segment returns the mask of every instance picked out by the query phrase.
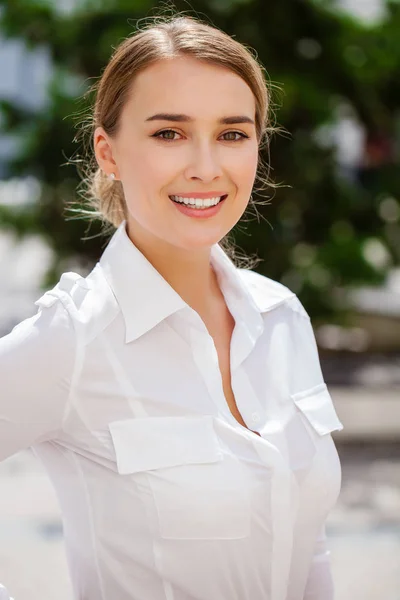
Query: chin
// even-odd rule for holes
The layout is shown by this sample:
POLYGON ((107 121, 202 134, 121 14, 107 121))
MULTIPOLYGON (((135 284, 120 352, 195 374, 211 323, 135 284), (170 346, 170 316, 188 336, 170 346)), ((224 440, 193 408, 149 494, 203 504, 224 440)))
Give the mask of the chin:
POLYGON ((173 241, 172 239, 170 243, 183 249, 190 251, 210 249, 213 245, 219 242, 227 233, 221 233, 212 235, 211 233, 206 233, 203 235, 193 235, 188 237, 187 235, 181 237, 177 236, 173 241))

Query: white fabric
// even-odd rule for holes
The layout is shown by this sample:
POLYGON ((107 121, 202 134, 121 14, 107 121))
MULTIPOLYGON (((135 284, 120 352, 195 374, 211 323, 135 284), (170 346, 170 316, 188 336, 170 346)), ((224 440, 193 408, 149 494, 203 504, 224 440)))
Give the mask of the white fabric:
POLYGON ((1 584, 0 585, 0 600, 13 600, 9 595, 9 594, 6 588, 1 584))
POLYGON ((236 269, 218 245, 213 246, 211 260, 235 324, 231 346, 232 387, 239 410, 248 428, 237 423, 225 401, 216 348, 201 318, 177 294, 130 241, 123 222, 114 235, 95 268, 86 278, 67 272, 54 288, 37 301, 38 314, 20 323, 0 343, 0 460, 31 445, 45 466, 57 492, 62 510, 66 548, 76 600, 332 600, 333 590, 324 525, 340 491, 341 469, 331 432, 342 428, 323 378, 310 318, 295 295, 287 287, 253 272, 236 269))

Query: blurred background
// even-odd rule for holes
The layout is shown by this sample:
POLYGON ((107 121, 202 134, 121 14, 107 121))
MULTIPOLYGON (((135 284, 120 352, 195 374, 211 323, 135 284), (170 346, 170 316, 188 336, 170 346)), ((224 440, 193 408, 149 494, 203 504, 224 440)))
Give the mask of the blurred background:
MULTIPOLYGON (((337 600, 400 600, 400 71, 400 2, 396 0, 193 0, 189 3, 175 0, 175 7, 206 19, 256 50, 274 87, 274 120, 284 131, 272 138, 270 149, 271 178, 281 186, 267 194, 270 200, 236 227, 233 240, 247 254, 261 258, 256 270, 287 285, 298 295, 311 317, 317 339, 323 372, 345 430, 334 435, 343 469, 342 493, 327 523, 337 600)), ((82 97, 107 63, 114 46, 135 29, 136 19, 146 17, 165 4, 148 0, 0 0, 0 335, 6 335, 16 323, 36 312, 33 302, 66 271, 74 270, 84 275, 92 268, 107 242, 98 225, 72 218, 64 203, 77 199, 78 171, 68 161, 82 151, 76 140, 76 117, 86 112, 90 99, 82 97)), ((0 464, 0 579, 18 600, 70 600, 71 594, 62 542, 62 528, 57 501, 41 466, 28 449, 0 464)))

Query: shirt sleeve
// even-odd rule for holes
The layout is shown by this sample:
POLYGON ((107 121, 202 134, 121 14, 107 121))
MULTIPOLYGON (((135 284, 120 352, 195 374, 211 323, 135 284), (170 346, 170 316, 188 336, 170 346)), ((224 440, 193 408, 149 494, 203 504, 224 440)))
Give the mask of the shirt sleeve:
POLYGON ((11 598, 6 588, 1 584, 0 585, 0 600, 13 600, 13 598, 11 598))
POLYGON ((34 444, 54 438, 61 428, 65 409, 67 405, 76 355, 76 337, 73 324, 68 312, 58 300, 50 306, 40 308, 36 315, 21 322, 7 335, 0 340, 0 460, 34 444))
POLYGON ((326 529, 324 525, 321 529, 316 542, 313 559, 311 564, 304 596, 304 600, 334 600, 334 587, 331 569, 330 555, 330 551, 327 546, 326 529))

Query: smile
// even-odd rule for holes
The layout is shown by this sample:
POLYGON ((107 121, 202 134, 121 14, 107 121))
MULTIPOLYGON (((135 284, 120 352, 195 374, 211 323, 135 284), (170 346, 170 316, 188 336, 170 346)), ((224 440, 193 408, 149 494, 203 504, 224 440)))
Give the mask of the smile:
POLYGON ((177 203, 182 204, 189 206, 193 208, 201 209, 208 208, 212 206, 216 206, 218 204, 228 196, 224 195, 218 197, 202 199, 198 198, 183 197, 177 196, 169 196, 171 200, 177 203))

